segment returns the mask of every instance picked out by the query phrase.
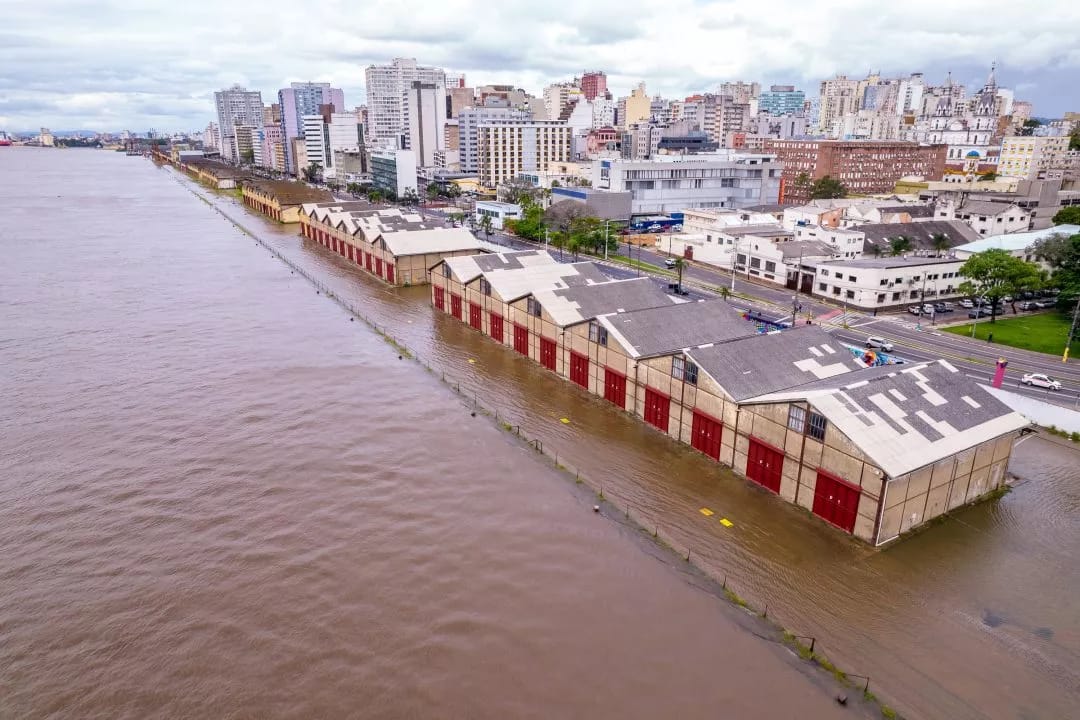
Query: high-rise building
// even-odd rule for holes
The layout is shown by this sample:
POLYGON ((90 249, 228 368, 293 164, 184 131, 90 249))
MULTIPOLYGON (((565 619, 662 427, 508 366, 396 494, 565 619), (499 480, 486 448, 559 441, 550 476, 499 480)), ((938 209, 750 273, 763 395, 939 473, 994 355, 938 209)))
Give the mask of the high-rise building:
POLYGON ((580 88, 586 100, 592 101, 607 94, 607 78, 605 73, 600 71, 587 71, 580 77, 580 88))
POLYGON ((559 120, 568 106, 582 98, 582 91, 573 83, 553 83, 544 89, 543 95, 547 120, 559 120))
POLYGON ((1070 136, 1019 136, 1005 137, 1002 142, 1001 150, 998 160, 998 175, 1026 180, 1043 179, 1049 171, 1065 169, 1069 165, 1067 155, 1069 148, 1070 136))
POLYGON ((235 147, 237 152, 237 161, 246 164, 256 164, 261 161, 263 153, 262 144, 262 126, 234 125, 234 132, 235 147))
POLYGON ((646 94, 645 83, 641 82, 632 91, 630 96, 622 98, 618 101, 618 113, 617 120, 619 128, 626 129, 635 124, 649 119, 651 112, 651 98, 646 94))
POLYGON ((805 102, 805 94, 791 85, 774 85, 766 92, 761 93, 758 103, 758 112, 764 112, 775 116, 801 113, 805 102))
POLYGON ((820 101, 818 121, 818 132, 825 134, 832 134, 834 123, 844 115, 855 112, 859 107, 858 91, 860 82, 848 79, 845 75, 838 75, 834 78, 822 81, 820 85, 820 101))
POLYGON ((209 151, 217 151, 220 147, 220 136, 218 123, 210 122, 202 134, 202 138, 204 150, 209 151))
POLYGON ((479 181, 482 185, 493 188, 525 171, 545 172, 551 164, 570 161, 571 153, 572 130, 565 123, 556 121, 520 120, 483 121, 478 128, 479 181))
POLYGON ((279 89, 280 121, 283 134, 285 138, 286 160, 289 172, 295 173, 300 172, 291 151, 292 145, 291 140, 298 137, 303 138, 303 117, 320 113, 319 106, 332 106, 332 112, 345 112, 343 90, 336 88, 332 88, 330 83, 317 83, 305 82, 291 84, 289 88, 279 89))
POLYGON ((405 101, 403 106, 407 127, 403 148, 414 150, 417 161, 421 167, 431 167, 435 165, 435 156, 437 152, 444 149, 443 137, 446 118, 446 89, 440 82, 412 81, 407 88, 405 101))
MULTIPOLYGON (((308 165, 317 164, 325 171, 331 168, 333 159, 329 147, 329 135, 326 121, 322 114, 309 114, 301 117, 301 133, 299 137, 302 138, 308 165)), ((298 171, 303 169, 298 167, 298 171)))
POLYGON ((479 172, 479 125, 484 122, 493 121, 527 121, 534 118, 529 110, 521 110, 505 107, 477 107, 464 109, 458 116, 458 143, 460 172, 471 174, 479 172))
POLYGON ((263 115, 263 105, 260 91, 249 91, 238 84, 224 90, 215 92, 215 101, 220 139, 218 144, 222 157, 233 162, 239 161, 240 157, 236 141, 236 132, 235 128, 239 125, 256 128, 262 127, 263 115))
POLYGON ((368 131, 370 137, 389 145, 400 144, 403 137, 408 134, 408 121, 406 110, 409 89, 413 82, 430 83, 446 88, 446 73, 442 68, 419 66, 414 58, 396 58, 388 65, 371 65, 366 68, 367 105, 369 118, 368 131))
POLYGON ((448 87, 447 92, 448 114, 449 118, 457 118, 461 111, 466 108, 473 107, 476 103, 475 92, 473 88, 465 87, 448 87))
POLYGON ((279 167, 275 161, 278 156, 284 157, 284 137, 280 124, 269 124, 262 127, 260 131, 260 139, 261 151, 260 156, 255 159, 257 165, 266 168, 270 168, 280 171, 284 171, 284 166, 279 167))

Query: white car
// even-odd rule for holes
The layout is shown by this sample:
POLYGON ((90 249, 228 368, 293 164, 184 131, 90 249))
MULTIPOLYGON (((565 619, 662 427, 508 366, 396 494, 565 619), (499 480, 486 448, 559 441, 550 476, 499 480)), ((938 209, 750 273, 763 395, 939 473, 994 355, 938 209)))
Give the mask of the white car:
POLYGON ((675 268, 677 264, 676 260, 673 258, 666 258, 664 263, 667 268, 675 268))
POLYGON ((878 348, 886 352, 891 352, 894 347, 892 343, 879 336, 871 336, 866 339, 865 346, 868 348, 878 348))
POLYGON ((975 305, 973 301, 969 299, 963 299, 959 301, 959 306, 966 309, 971 309, 975 307, 975 305))
POLYGON ((1023 376, 1021 382, 1026 385, 1045 388, 1057 391, 1062 389, 1062 384, 1057 380, 1051 378, 1044 374, 1034 373, 1030 373, 1023 376))

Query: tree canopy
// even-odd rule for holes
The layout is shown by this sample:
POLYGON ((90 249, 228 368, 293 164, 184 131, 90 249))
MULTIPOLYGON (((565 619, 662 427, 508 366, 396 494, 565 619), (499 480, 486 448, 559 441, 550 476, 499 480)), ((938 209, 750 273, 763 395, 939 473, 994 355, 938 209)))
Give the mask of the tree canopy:
POLYGON ((892 256, 899 256, 909 251, 913 248, 913 243, 910 237, 902 235, 892 238, 890 241, 890 252, 892 256))
POLYGON ((1080 225, 1080 206, 1064 207, 1053 216, 1052 221, 1055 225, 1061 225, 1065 224, 1080 225))
POLYGON ((840 181, 827 175, 810 184, 810 195, 811 199, 830 199, 845 198, 847 195, 847 189, 840 181))
POLYGON ((1036 256, 1046 261, 1053 269, 1051 284, 1061 290, 1061 299, 1070 300, 1080 294, 1080 234, 1069 237, 1061 234, 1055 234, 1036 243, 1034 250, 1036 256))
POLYGON ((1040 281, 1039 269, 1036 265, 1022 260, 1001 249, 993 249, 973 254, 961 267, 958 273, 966 279, 959 286, 960 291, 968 295, 987 298, 991 305, 991 323, 995 320, 996 308, 999 301, 1007 295, 1016 295, 1023 290, 1035 287, 1040 281))
POLYGON ((302 174, 304 179, 309 182, 316 182, 319 176, 321 169, 319 162, 312 162, 306 167, 302 169, 302 174))

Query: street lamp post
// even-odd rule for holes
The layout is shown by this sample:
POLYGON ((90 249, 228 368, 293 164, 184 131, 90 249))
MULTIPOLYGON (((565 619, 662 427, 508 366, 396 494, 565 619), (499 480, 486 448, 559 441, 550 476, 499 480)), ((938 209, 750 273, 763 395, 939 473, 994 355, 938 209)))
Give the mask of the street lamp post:
POLYGON ((1067 362, 1072 342, 1076 328, 1078 315, 1080 317, 1080 296, 1078 296, 1077 301, 1072 320, 1070 324, 1070 329, 1067 338, 1067 340, 1062 359, 1063 363, 1067 362))

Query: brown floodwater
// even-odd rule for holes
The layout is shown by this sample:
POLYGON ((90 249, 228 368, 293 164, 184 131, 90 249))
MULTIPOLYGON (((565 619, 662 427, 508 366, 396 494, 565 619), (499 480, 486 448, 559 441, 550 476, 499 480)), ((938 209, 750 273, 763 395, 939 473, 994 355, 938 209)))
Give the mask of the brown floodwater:
POLYGON ((871 689, 912 718, 1080 718, 1080 561, 1080 453, 1036 436, 1019 442, 1010 467, 1018 486, 1004 498, 959 511, 949 520, 883 551, 871 551, 639 422, 447 317, 431 312, 426 288, 388 289, 319 246, 299 237, 295 228, 279 226, 243 209, 232 199, 199 190, 220 209, 392 334, 469 396, 521 427, 607 497, 682 552, 690 549, 697 565, 717 579, 726 578, 737 593, 796 633, 817 638, 817 644, 839 667, 871 678, 871 689), (716 520, 727 516, 735 525, 725 529, 716 520), (698 513, 703 506, 717 512, 709 519, 698 513))
MULTIPOLYGON (((399 360, 395 350, 195 196, 170 172, 141 159, 103 151, 7 149, 0 155, 0 193, 6 209, 0 243, 0 718, 843 718, 871 716, 867 707, 839 707, 833 680, 759 634, 761 623, 718 596, 709 583, 628 523, 592 513, 593 494, 507 433, 417 363, 399 360)), ((274 236, 332 281, 424 337, 448 343, 440 356, 449 364, 471 349, 457 329, 434 325, 416 292, 398 295, 360 279, 280 232, 274 236)), ((536 398, 553 384, 528 368, 485 356, 478 378, 499 376, 519 409, 541 416, 558 397, 536 398)), ((622 443, 635 426, 613 415, 613 442, 622 443)))

